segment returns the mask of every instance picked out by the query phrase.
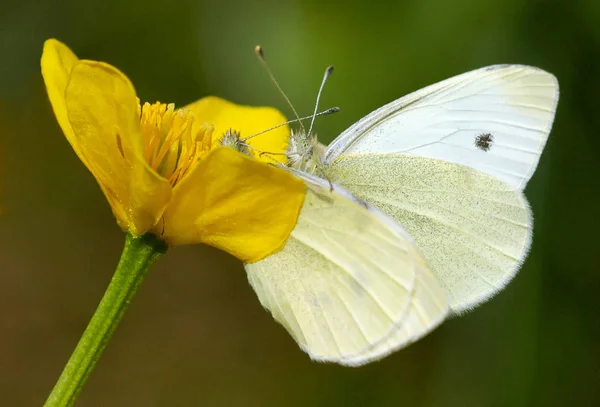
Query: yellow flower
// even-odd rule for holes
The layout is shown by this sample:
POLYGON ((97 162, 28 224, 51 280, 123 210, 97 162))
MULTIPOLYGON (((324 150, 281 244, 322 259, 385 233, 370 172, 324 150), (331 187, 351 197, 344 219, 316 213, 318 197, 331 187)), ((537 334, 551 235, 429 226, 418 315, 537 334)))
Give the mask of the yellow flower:
MULTIPOLYGON (((219 140, 229 128, 246 136, 284 122, 285 118, 274 108, 239 106, 215 97, 206 97, 181 109, 175 109, 172 104, 140 104, 132 84, 122 72, 107 63, 79 59, 67 46, 52 38, 45 42, 41 63, 42 72, 52 107, 63 132, 78 156, 94 176, 110 204, 119 224, 124 230, 140 235, 150 232, 160 237, 170 245, 197 243, 206 243, 227 251, 244 261, 256 261, 281 248, 295 224, 305 195, 304 184, 285 171, 221 146, 219 140)), ((287 126, 251 139, 252 146, 262 151, 281 153, 285 151, 289 134, 287 126)))

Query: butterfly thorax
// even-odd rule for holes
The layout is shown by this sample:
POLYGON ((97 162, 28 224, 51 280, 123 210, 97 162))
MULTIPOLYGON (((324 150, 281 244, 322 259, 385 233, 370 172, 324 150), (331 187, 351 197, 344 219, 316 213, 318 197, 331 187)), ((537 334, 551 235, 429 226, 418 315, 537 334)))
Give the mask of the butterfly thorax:
POLYGON ((306 172, 315 175, 322 175, 323 169, 322 159, 326 147, 319 142, 316 134, 309 134, 304 131, 292 131, 286 154, 289 167, 298 170, 306 172))

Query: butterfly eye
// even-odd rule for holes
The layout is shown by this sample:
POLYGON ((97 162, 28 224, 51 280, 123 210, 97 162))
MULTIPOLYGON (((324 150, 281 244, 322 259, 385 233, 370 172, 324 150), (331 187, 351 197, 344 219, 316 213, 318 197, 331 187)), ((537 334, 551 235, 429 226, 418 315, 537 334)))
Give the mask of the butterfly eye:
POLYGON ((490 133, 483 133, 477 136, 476 135, 475 141, 474 143, 476 147, 485 152, 489 151, 493 143, 494 139, 493 135, 490 133))

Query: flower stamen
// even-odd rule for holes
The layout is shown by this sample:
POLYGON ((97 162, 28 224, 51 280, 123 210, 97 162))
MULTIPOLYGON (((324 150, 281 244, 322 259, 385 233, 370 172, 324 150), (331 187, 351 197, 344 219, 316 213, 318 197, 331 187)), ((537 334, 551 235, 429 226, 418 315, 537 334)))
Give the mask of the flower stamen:
POLYGON ((144 156, 148 164, 160 175, 167 179, 173 186, 184 177, 187 172, 194 163, 210 151, 213 127, 206 124, 199 126, 195 126, 195 118, 191 111, 184 109, 175 109, 174 104, 165 104, 157 102, 153 104, 145 103, 140 109, 140 117, 142 132, 144 139, 144 156))

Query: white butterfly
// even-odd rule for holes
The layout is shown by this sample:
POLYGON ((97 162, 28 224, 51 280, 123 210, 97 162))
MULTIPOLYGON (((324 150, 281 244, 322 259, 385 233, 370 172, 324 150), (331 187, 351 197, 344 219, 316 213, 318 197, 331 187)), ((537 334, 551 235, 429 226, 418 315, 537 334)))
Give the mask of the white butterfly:
POLYGON ((349 365, 359 365, 381 357, 412 342, 438 325, 450 310, 456 313, 475 307, 502 289, 515 275, 526 256, 531 242, 532 214, 522 191, 534 172, 551 128, 558 99, 558 85, 555 76, 536 68, 516 65, 496 65, 462 74, 403 97, 371 113, 347 129, 326 148, 310 133, 294 133, 290 143, 289 164, 308 184, 307 198, 295 229, 282 251, 256 263, 246 265, 249 279, 261 302, 288 331, 313 359, 349 365), (309 174, 325 177, 325 181, 309 174))

